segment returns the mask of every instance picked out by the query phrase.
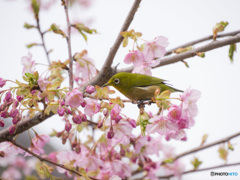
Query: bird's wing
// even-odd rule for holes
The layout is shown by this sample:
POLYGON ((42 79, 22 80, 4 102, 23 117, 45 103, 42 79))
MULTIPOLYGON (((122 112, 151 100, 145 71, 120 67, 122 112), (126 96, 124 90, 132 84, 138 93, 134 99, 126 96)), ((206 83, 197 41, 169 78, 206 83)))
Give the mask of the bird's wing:
POLYGON ((147 75, 141 74, 140 74, 137 76, 131 78, 135 78, 133 85, 133 86, 138 87, 144 87, 153 85, 157 85, 163 83, 163 85, 165 80, 159 78, 153 77, 147 75))

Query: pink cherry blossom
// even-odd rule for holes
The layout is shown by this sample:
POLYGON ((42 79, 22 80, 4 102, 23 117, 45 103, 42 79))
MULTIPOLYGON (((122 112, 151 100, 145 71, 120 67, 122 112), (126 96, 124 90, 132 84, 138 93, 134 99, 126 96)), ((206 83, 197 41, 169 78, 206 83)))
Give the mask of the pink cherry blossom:
POLYGON ((182 107, 183 111, 185 111, 189 113, 192 117, 195 117, 197 115, 198 111, 197 105, 196 103, 200 97, 201 95, 200 91, 193 89, 188 88, 181 96, 182 103, 182 107))
POLYGON ((0 143, 0 151, 2 151, 6 154, 4 155, 9 155, 11 156, 16 155, 20 153, 20 154, 24 154, 22 153, 26 152, 21 149, 12 144, 13 143, 7 142, 4 142, 0 143))
POLYGON ((0 87, 3 87, 6 83, 7 82, 0 77, 0 87))
POLYGON ((112 139, 113 143, 122 143, 120 144, 126 145, 130 143, 130 137, 134 136, 132 134, 132 132, 133 128, 128 121, 124 120, 122 120, 118 123, 115 123, 113 126, 114 137, 112 139))
POLYGON ((167 47, 169 43, 168 44, 168 40, 167 38, 162 36, 157 36, 159 37, 155 37, 154 40, 150 41, 147 41, 145 44, 144 51, 143 49, 143 54, 144 54, 146 59, 149 60, 151 60, 155 58, 160 58, 164 56, 166 52, 166 47, 167 47))
POLYGON ((22 177, 22 176, 19 170, 18 170, 14 167, 10 167, 12 166, 8 167, 2 174, 1 177, 4 179, 12 180, 17 179, 21 179, 22 177))
POLYGON ((76 88, 72 91, 67 93, 66 98, 65 96, 65 101, 66 105, 68 105, 74 108, 78 108, 84 100, 83 98, 83 94, 76 88))
POLYGON ((182 113, 182 111, 180 107, 176 105, 172 105, 168 110, 168 115, 167 116, 169 119, 170 120, 173 122, 174 122, 178 121, 181 117, 182 113))
POLYGON ((173 131, 174 132, 178 131, 178 129, 177 124, 173 123, 165 117, 161 115, 157 116, 156 116, 150 119, 149 122, 152 124, 148 124, 146 128, 146 132, 150 133, 149 134, 157 132, 158 133, 161 135, 167 135, 168 133, 173 131))
POLYGON ((143 64, 143 63, 145 60, 144 54, 140 51, 138 50, 134 51, 132 51, 127 54, 124 59, 124 63, 129 64, 133 63, 134 65, 138 66, 142 64, 143 64))
POLYGON ((24 67, 23 66, 23 70, 22 74, 24 77, 25 73, 31 73, 33 74, 35 70, 35 62, 36 61, 32 60, 32 55, 29 51, 28 56, 24 56, 21 58, 21 62, 24 67))
POLYGON ((43 78, 40 76, 38 80, 38 84, 41 90, 44 91, 45 91, 48 84, 52 84, 52 82, 47 80, 48 79, 43 78))
POLYGON ((150 75, 152 75, 151 69, 159 64, 160 64, 160 60, 151 60, 147 61, 143 61, 143 63, 137 66, 134 66, 134 68, 132 72, 135 73, 150 75))
POLYGON ((90 58, 89 58, 87 54, 84 54, 82 58, 78 59, 77 60, 75 68, 74 79, 78 82, 80 86, 87 82, 94 77, 97 73, 97 71, 94 65, 94 61, 90 58), (81 82, 78 81, 81 80, 81 82))
POLYGON ((77 166, 85 168, 89 171, 95 171, 104 164, 102 160, 94 156, 82 156, 81 158, 77 159, 76 164, 77 166))
POLYGON ((89 116, 92 116, 100 111, 100 107, 101 107, 99 103, 98 104, 97 100, 93 99, 87 99, 86 102, 87 104, 85 108, 84 109, 85 114, 89 116))
POLYGON ((32 139, 32 144, 33 142, 34 146, 41 148, 43 148, 47 142, 48 143, 50 141, 50 137, 48 135, 44 134, 40 135, 35 135, 37 136, 32 139))
POLYGON ((180 140, 184 140, 186 137, 186 132, 184 130, 180 130, 178 131, 170 131, 166 136, 166 140, 169 141, 171 139, 180 140))
POLYGON ((118 123, 122 118, 119 114, 121 111, 121 109, 119 105, 117 104, 115 104, 111 111, 110 115, 112 120, 114 120, 118 123))

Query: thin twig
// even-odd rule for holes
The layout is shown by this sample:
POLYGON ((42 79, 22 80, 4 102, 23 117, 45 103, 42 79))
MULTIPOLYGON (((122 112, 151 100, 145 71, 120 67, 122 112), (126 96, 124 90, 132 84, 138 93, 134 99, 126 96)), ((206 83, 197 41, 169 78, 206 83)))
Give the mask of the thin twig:
POLYGON ((109 53, 101 70, 98 75, 85 85, 81 88, 84 89, 85 89, 87 85, 91 84, 92 85, 100 84, 103 85, 112 75, 112 74, 116 73, 116 69, 111 67, 112 64, 115 56, 123 40, 123 38, 120 34, 120 32, 127 31, 132 21, 141 1, 142 0, 135 0, 135 1, 127 17, 126 18, 122 27, 109 53))
POLYGON ((195 152, 197 152, 210 147, 223 143, 227 142, 232 139, 238 136, 240 136, 240 132, 236 133, 232 135, 222 139, 216 141, 208 144, 206 145, 201 146, 196 148, 194 148, 188 151, 182 153, 178 155, 174 158, 175 160, 185 156, 191 154, 195 152))
MULTIPOLYGON (((72 169, 70 169, 61 164, 56 163, 48 159, 42 157, 36 154, 24 147, 19 144, 18 145, 15 141, 11 140, 10 142, 21 149, 37 158, 41 161, 43 162, 43 161, 54 165, 62 168, 66 170, 79 176, 83 176, 80 173, 72 169)), ((88 177, 93 180, 97 180, 96 178, 88 177)))
POLYGON ((66 4, 70 1, 65 1, 64 4, 64 8, 66 16, 67 26, 67 35, 66 39, 68 47, 69 61, 70 59, 69 68, 69 87, 73 89, 73 81, 74 83, 73 78, 73 60, 71 48, 71 26, 69 18, 68 8, 68 4, 66 4))
MULTIPOLYGON (((205 168, 195 170, 191 170, 183 172, 182 175, 191 173, 205 171, 214 169, 226 167, 240 165, 240 162, 238 162, 236 163, 224 164, 216 166, 213 166, 205 168)), ((175 174, 171 174, 171 175, 164 176, 160 176, 157 178, 162 179, 168 179, 175 176, 173 175, 175 174)), ((211 175, 210 173, 212 172, 210 172, 209 175, 211 175)))
MULTIPOLYGON (((196 44, 209 40, 212 40, 213 39, 213 35, 208 35, 208 36, 192 41, 181 45, 167 51, 165 55, 166 56, 171 54, 176 50, 179 48, 182 48, 195 45, 196 44)), ((234 31, 226 33, 219 34, 217 35, 217 39, 220 38, 230 36, 234 36, 240 33, 240 30, 236 30, 238 31, 234 31)))
POLYGON ((45 32, 42 32, 40 26, 39 18, 36 19, 37 23, 37 28, 39 32, 41 38, 42 44, 41 44, 43 48, 47 58, 48 63, 50 66, 51 62, 49 57, 49 53, 46 48, 44 37, 45 32))

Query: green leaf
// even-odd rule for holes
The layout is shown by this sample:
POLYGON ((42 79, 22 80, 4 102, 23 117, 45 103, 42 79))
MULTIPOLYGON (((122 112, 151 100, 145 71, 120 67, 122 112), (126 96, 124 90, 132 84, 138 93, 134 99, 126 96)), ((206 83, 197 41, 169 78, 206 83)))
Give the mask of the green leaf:
POLYGON ((150 117, 145 111, 141 114, 140 114, 137 120, 136 124, 139 125, 140 125, 141 133, 143 136, 145 135, 146 127, 149 123, 150 125, 149 121, 150 117))
POLYGON ((49 115, 51 111, 52 112, 55 114, 57 113, 57 110, 59 106, 58 102, 50 102, 46 108, 44 112, 46 115, 49 115))
POLYGON ((234 53, 236 50, 236 44, 231 44, 229 50, 229 54, 228 55, 230 59, 231 63, 233 63, 233 59, 234 53))
POLYGON ((31 25, 27 23, 25 23, 24 26, 24 28, 28 29, 35 28, 37 28, 33 25, 31 25))
POLYGON ((26 47, 28 48, 32 48, 34 46, 38 46, 40 44, 34 43, 29 43, 31 44, 27 44, 26 47))
POLYGON ((193 164, 194 170, 197 170, 202 163, 202 161, 199 161, 198 158, 194 158, 191 162, 192 166, 193 164))
POLYGON ((32 0, 32 1, 31 5, 35 16, 35 19, 38 19, 39 13, 40 5, 37 0, 32 0))
POLYGON ((55 23, 53 24, 52 24, 50 29, 55 33, 58 34, 62 35, 65 39, 66 35, 62 30, 58 28, 58 27, 55 23))

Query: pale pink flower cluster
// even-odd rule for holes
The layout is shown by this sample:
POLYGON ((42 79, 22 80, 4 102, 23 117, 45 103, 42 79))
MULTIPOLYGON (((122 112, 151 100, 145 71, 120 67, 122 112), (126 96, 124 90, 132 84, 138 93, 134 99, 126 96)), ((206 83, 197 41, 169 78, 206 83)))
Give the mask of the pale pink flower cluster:
POLYGON ((76 61, 75 66, 74 80, 81 86, 93 78, 97 73, 97 71, 94 65, 94 61, 90 58, 89 58, 87 54, 84 54, 82 58, 81 59, 77 59, 77 63, 76 61))
MULTIPOLYGON (((36 138, 35 136, 32 140, 31 147, 28 148, 29 150, 38 155, 46 153, 45 152, 43 148, 47 142, 48 143, 50 141, 50 137, 48 135, 44 134, 40 135, 36 134, 36 138)), ((28 153, 26 153, 25 156, 32 156, 28 153)))
POLYGON ((194 124, 194 118, 197 114, 198 111, 196 103, 197 101, 200 97, 201 93, 198 91, 194 89, 188 89, 182 94, 181 99, 182 103, 178 106, 176 105, 172 105, 169 109, 167 116, 162 115, 155 116, 148 121, 152 124, 148 124, 146 130, 149 134, 157 132, 158 134, 163 135, 165 136, 167 140, 173 139, 182 140, 186 140, 186 134, 184 130, 189 128, 193 126, 194 124))
POLYGON ((24 56, 21 58, 21 62, 24 67, 23 66, 23 70, 22 75, 25 76, 25 73, 29 73, 33 74, 35 71, 35 62, 36 61, 32 60, 32 55, 29 51, 28 56, 24 56))
POLYGON ((125 63, 128 64, 132 63, 134 66, 133 73, 137 73, 150 75, 152 74, 151 71, 152 67, 154 67, 160 64, 160 58, 161 58, 165 55, 166 51, 166 47, 168 46, 168 40, 167 38, 162 36, 159 36, 155 38, 151 41, 146 41, 143 51, 144 52, 137 50, 129 52, 125 57, 124 60, 125 63))

